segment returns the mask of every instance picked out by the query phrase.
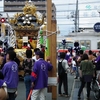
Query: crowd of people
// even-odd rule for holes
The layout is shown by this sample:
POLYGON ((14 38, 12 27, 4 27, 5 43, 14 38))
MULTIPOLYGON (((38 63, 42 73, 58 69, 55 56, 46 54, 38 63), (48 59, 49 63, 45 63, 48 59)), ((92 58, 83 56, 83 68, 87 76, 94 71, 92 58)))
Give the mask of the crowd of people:
MULTIPOLYGON (((71 75, 75 75, 74 79, 80 79, 81 83, 77 96, 78 96, 78 100, 82 99, 81 98, 81 93, 83 89, 84 88, 86 83, 87 83, 87 100, 90 100, 91 83, 92 81, 94 85, 96 79, 98 79, 99 81, 100 77, 100 51, 96 52, 94 52, 91 50, 87 51, 89 52, 84 52, 83 50, 79 50, 79 52, 77 53, 70 53, 70 51, 66 52, 62 52, 59 54, 58 61, 58 75, 59 81, 58 90, 59 96, 64 96, 68 97, 69 96, 68 93, 68 80, 67 75, 68 71, 71 75), (60 91, 62 90, 61 87, 63 86, 64 93, 60 91), (60 68, 63 68, 63 72, 61 76, 61 73, 62 69, 60 68), (62 67, 61 65, 62 62, 62 67), (63 74, 64 73, 66 74, 63 74)), ((100 80, 99 83, 100 85, 100 80)))
MULTIPOLYGON (((77 53, 70 53, 70 51, 66 52, 61 52, 58 57, 58 67, 57 65, 58 71, 58 92, 59 96, 69 97, 68 84, 68 73, 72 74, 70 75, 75 75, 74 79, 80 79, 81 83, 79 90, 77 95, 79 100, 81 99, 81 93, 87 82, 87 100, 90 100, 91 82, 95 83, 96 78, 100 79, 99 75, 100 73, 100 51, 96 53, 92 52, 92 50, 87 51, 89 52, 83 52, 85 51, 81 50, 77 53), (62 85, 63 87, 64 92, 62 92, 62 85)), ((48 85, 48 71, 51 71, 53 67, 49 60, 47 61, 44 60, 44 53, 38 48, 37 47, 34 51, 34 55, 35 55, 33 58, 33 53, 31 49, 26 49, 26 53, 25 59, 23 59, 22 67, 24 71, 24 80, 26 91, 26 100, 29 100, 29 95, 31 99, 32 100, 36 100, 39 95, 40 99, 41 100, 45 100, 45 96, 44 92, 46 89, 48 85), (31 92, 31 96, 30 94, 30 90, 31 92), (34 91, 32 91, 33 90, 34 88, 34 91)), ((19 82, 19 78, 18 74, 20 63, 19 59, 18 59, 14 50, 11 46, 4 55, 1 51, 0 56, 0 100, 15 100, 17 95, 18 84, 19 82)))
MULTIPOLYGON (((48 83, 48 71, 51 71, 53 67, 50 61, 45 61, 44 58, 44 53, 38 48, 37 47, 34 51, 35 55, 33 58, 33 53, 31 49, 27 48, 29 49, 26 49, 26 53, 25 59, 23 59, 22 67, 24 71, 24 80, 26 91, 26 100, 36 100, 39 95, 40 99, 41 100, 45 100, 45 96, 44 92, 47 87, 48 83), (34 92, 33 90, 34 88, 34 92), (30 94, 31 92, 31 96, 30 94)), ((10 47, 5 54, 1 52, 0 55, 0 100, 14 100, 16 99, 19 80, 18 69, 19 71, 20 62, 16 55, 16 53, 12 47, 10 47)))

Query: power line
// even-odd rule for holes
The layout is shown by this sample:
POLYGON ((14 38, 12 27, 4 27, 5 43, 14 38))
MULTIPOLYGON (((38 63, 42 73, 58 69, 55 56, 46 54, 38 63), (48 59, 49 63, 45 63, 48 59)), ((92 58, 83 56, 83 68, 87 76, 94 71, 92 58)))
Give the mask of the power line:
MULTIPOLYGON (((75 11, 77 10, 56 10, 56 12, 66 12, 75 11)), ((97 10, 99 9, 81 9, 78 11, 88 11, 97 10)))
MULTIPOLYGON (((85 4, 92 3, 96 3, 100 2, 100 0, 99 1, 89 2, 81 2, 77 4, 85 4)), ((56 6, 67 5, 76 5, 76 3, 70 3, 66 4, 55 4, 56 6)))
POLYGON ((56 10, 56 12, 67 12, 74 11, 76 10, 56 10))
MULTIPOLYGON (((74 21, 75 17, 71 18, 63 17, 56 17, 56 19, 71 19, 69 20, 73 19, 74 21)), ((94 17, 78 17, 83 19, 84 18, 84 19, 89 18, 100 18, 99 16, 94 17)))
MULTIPOLYGON (((91 24, 95 24, 93 23, 81 23, 78 25, 82 25, 91 24)), ((58 24, 57 22, 57 25, 75 25, 70 23, 68 24, 58 24)))
POLYGON ((54 5, 59 6, 70 5, 76 5, 76 3, 70 3, 68 4, 56 4, 54 5))

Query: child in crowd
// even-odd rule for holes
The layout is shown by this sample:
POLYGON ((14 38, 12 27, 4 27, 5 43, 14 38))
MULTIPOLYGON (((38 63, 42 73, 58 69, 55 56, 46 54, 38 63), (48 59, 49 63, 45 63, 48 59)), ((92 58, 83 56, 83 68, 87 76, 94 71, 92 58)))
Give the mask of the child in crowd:
POLYGON ((72 62, 72 71, 73 69, 72 73, 75 73, 76 71, 76 59, 77 58, 73 57, 72 62))
POLYGON ((70 68, 70 74, 72 71, 72 57, 70 55, 70 58, 68 60, 68 64, 70 68))

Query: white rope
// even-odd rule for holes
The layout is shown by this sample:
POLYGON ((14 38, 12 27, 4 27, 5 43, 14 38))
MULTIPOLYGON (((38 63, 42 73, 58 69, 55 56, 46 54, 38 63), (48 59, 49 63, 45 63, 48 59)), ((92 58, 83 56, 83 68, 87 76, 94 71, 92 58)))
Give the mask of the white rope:
POLYGON ((10 24, 9 27, 9 31, 8 29, 9 33, 8 36, 9 34, 9 45, 13 47, 14 49, 15 47, 16 41, 16 37, 10 24))

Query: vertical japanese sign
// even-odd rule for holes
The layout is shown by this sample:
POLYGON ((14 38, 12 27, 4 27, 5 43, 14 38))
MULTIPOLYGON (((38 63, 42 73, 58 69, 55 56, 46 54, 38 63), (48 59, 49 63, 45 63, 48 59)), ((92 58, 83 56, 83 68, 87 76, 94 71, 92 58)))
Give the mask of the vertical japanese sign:
POLYGON ((6 0, 0 0, 0 12, 3 12, 4 10, 4 1, 6 0))
POLYGON ((82 28, 92 28, 94 24, 100 21, 100 19, 98 11, 100 8, 100 2, 98 2, 94 0, 89 0, 89 2, 87 1, 85 1, 89 3, 83 3, 83 0, 81 3, 81 0, 78 1, 80 1, 79 4, 79 27, 82 28))

